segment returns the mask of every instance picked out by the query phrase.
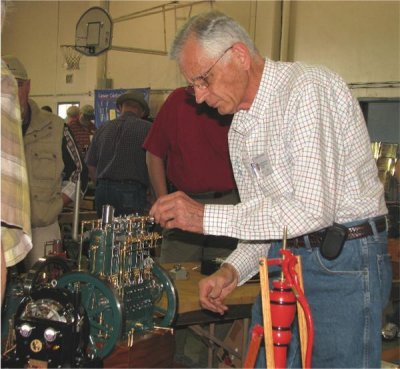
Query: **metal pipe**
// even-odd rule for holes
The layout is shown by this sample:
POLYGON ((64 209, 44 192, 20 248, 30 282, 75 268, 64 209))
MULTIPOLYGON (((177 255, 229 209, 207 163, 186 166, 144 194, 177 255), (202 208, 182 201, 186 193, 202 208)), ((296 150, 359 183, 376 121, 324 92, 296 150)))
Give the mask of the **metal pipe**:
POLYGON ((114 24, 116 23, 142 17, 150 15, 158 14, 164 11, 169 11, 181 8, 190 7, 194 5, 202 4, 204 3, 208 3, 212 4, 215 0, 203 0, 199 1, 186 4, 178 4, 178 2, 174 1, 166 4, 160 5, 139 11, 119 17, 112 20, 114 24))
MULTIPOLYGON (((108 53, 106 52, 99 55, 98 59, 97 70, 97 77, 102 79, 106 79, 107 77, 107 73, 108 53)), ((108 0, 105 0, 101 6, 109 15, 110 9, 110 5, 108 0)))
POLYGON ((55 94, 30 94, 30 97, 61 97, 80 96, 92 96, 92 92, 90 91, 86 92, 79 92, 73 93, 55 94))
POLYGON ((140 53, 147 54, 160 55, 164 56, 168 55, 168 52, 167 51, 159 50, 143 49, 139 48, 127 47, 115 46, 113 46, 109 49, 117 51, 123 51, 140 53))
POLYGON ((80 199, 80 192, 81 182, 80 175, 79 175, 76 183, 75 196, 74 206, 73 213, 72 237, 73 241, 78 241, 78 235, 79 219, 80 199))
POLYGON ((280 50, 279 61, 288 61, 289 55, 289 42, 290 24, 291 8, 291 4, 290 0, 283 0, 281 9, 282 13, 281 31, 280 50))

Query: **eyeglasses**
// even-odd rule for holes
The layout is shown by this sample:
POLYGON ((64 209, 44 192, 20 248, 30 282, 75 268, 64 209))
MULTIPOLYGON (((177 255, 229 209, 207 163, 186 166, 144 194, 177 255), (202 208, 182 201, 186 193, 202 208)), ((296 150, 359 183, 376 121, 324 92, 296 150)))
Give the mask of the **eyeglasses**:
POLYGON ((195 88, 202 90, 203 90, 209 87, 210 83, 208 81, 208 77, 211 71, 220 60, 224 57, 227 52, 233 48, 233 46, 231 46, 223 52, 221 56, 216 60, 206 72, 199 76, 194 78, 192 83, 188 86, 188 90, 192 90, 193 93, 195 88))

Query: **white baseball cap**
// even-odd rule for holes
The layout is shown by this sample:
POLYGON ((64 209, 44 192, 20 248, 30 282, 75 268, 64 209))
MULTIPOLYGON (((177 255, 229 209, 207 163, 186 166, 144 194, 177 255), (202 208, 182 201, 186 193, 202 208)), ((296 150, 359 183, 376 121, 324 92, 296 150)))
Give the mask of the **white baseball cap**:
POLYGON ((27 72, 24 66, 20 61, 19 59, 14 56, 10 55, 7 55, 2 57, 3 61, 7 64, 7 66, 9 69, 13 74, 16 79, 27 80, 29 79, 28 76, 27 72))

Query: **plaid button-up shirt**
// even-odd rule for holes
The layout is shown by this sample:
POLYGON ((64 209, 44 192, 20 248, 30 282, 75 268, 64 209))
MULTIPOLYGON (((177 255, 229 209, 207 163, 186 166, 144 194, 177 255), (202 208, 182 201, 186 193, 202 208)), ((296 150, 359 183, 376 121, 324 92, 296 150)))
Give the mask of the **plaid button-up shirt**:
POLYGON ((18 99, 18 88, 15 79, 2 60, 1 71, 1 220, 2 224, 1 229, 1 244, 4 252, 6 265, 7 267, 12 266, 24 259, 27 254, 32 248, 31 235, 30 210, 30 203, 28 181, 25 159, 21 125, 21 117, 18 99))
POLYGON ((285 63, 266 60, 264 71, 257 95, 250 109, 236 113, 229 134, 230 154, 236 181, 240 193, 241 203, 235 206, 221 205, 205 205, 204 229, 207 234, 231 236, 241 239, 237 248, 226 261, 232 264, 239 271, 241 284, 259 271, 258 257, 268 255, 269 241, 282 239, 284 225, 288 227, 288 238, 296 237, 327 227, 334 222, 343 223, 386 214, 383 187, 378 178, 377 169, 370 147, 370 141, 365 122, 358 104, 341 78, 324 68, 309 66, 299 63, 285 63))

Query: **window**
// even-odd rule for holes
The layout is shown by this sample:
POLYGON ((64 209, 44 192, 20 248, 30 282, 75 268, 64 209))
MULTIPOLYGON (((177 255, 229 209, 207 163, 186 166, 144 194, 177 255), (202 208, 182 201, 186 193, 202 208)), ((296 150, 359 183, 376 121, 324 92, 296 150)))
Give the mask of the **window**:
POLYGON ((79 101, 77 102, 62 102, 57 104, 57 115, 64 119, 66 119, 67 115, 67 111, 69 107, 74 105, 79 107, 80 106, 80 102, 79 101))

